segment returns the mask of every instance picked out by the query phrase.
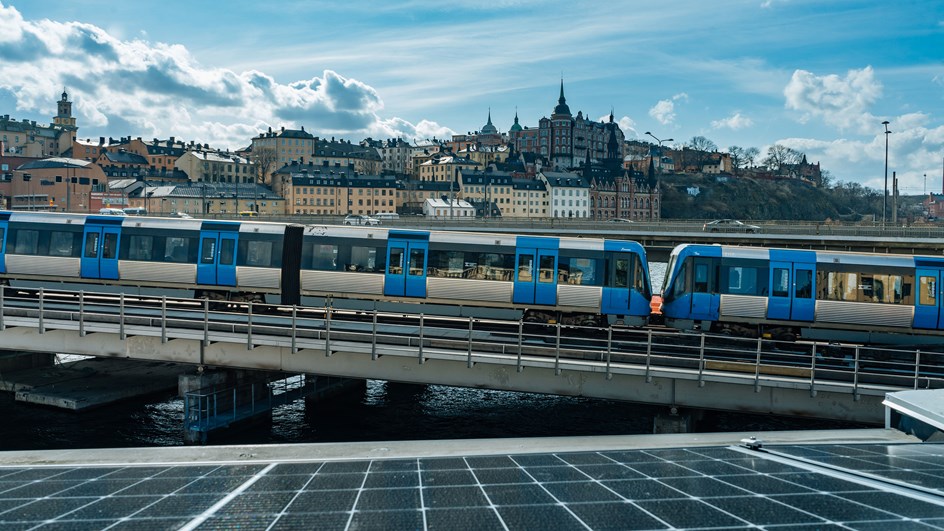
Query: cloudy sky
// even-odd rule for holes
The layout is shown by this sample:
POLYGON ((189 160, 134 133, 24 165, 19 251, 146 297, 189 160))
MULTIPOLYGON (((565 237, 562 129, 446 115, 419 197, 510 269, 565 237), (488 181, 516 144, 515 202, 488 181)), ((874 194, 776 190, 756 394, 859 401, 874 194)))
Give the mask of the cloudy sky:
POLYGON ((637 1, 543 0, 432 1, 308 0, 201 2, 170 0, 143 3, 96 0, 0 0, 0 113, 48 123, 64 86, 73 100, 81 139, 108 136, 176 137, 228 148, 240 148, 266 127, 302 127, 320 136, 422 139, 479 130, 490 113, 497 128, 507 131, 517 111, 522 125, 534 127, 555 106, 562 77, 569 108, 599 120, 613 110, 627 137, 647 139, 645 132, 680 143, 703 135, 723 149, 733 146, 767 148, 776 142, 801 151, 842 181, 854 181, 881 190, 884 185, 884 120, 890 120, 889 173, 897 171, 902 193, 919 194, 926 190, 941 191, 944 168, 944 3, 939 0, 715 0, 637 1))

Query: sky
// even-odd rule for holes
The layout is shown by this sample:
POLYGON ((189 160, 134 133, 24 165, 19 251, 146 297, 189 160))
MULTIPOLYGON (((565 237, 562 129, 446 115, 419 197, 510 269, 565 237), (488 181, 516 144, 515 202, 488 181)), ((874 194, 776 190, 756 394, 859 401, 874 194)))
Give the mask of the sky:
POLYGON ((436 1, 308 0, 200 2, 171 0, 144 3, 95 0, 0 0, 0 114, 49 124, 62 90, 68 90, 82 138, 133 136, 190 140, 236 150, 267 128, 302 128, 318 136, 350 139, 399 137, 411 141, 481 130, 490 115, 498 130, 507 131, 517 114, 522 126, 534 127, 554 110, 562 81, 568 106, 595 120, 614 113, 628 139, 653 140, 648 131, 671 146, 704 136, 724 151, 733 146, 758 148, 763 155, 774 143, 796 149, 829 172, 835 181, 854 182, 882 191, 885 181, 885 147, 888 142, 888 177, 897 174, 902 195, 944 191, 944 3, 939 0, 703 0, 649 1, 546 0, 436 1))

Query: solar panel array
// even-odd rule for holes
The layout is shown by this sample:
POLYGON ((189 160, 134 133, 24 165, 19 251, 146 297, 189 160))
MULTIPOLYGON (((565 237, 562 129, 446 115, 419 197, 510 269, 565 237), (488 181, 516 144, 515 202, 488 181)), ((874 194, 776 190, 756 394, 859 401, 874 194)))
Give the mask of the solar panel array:
POLYGON ((542 529, 693 529, 697 528, 834 529, 944 529, 944 446, 932 444, 794 446, 771 449, 776 455, 802 457, 805 464, 795 465, 762 452, 751 453, 728 447, 404 459, 177 466, 76 466, 0 468, 0 528, 5 529, 271 529, 542 529), (867 481, 857 481, 853 474, 828 468, 811 470, 810 462, 841 467, 853 473, 865 472, 867 481))

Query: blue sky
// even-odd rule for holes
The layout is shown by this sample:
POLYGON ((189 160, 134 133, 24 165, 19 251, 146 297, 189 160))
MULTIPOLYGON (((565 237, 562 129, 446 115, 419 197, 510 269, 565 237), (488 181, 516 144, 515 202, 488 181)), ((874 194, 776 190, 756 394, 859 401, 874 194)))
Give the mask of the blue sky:
POLYGON ((316 135, 360 140, 365 137, 420 139, 481 129, 490 111, 496 127, 507 131, 517 110, 522 125, 533 126, 555 106, 562 77, 569 108, 599 120, 613 111, 628 138, 646 138, 645 131, 683 143, 702 135, 724 149, 734 145, 766 149, 777 142, 806 153, 810 162, 820 162, 836 180, 857 182, 880 190, 884 185, 884 129, 880 122, 890 120, 889 173, 898 172, 902 194, 920 194, 926 189, 941 192, 944 169, 944 1, 917 0, 882 2, 859 0, 678 0, 674 2, 496 0, 478 3, 443 0, 434 2, 306 1, 204 3, 167 0, 146 3, 91 0, 0 1, 0 113, 48 123, 63 86, 70 90, 83 139, 111 136, 173 137, 237 149, 265 127, 303 127, 316 135))

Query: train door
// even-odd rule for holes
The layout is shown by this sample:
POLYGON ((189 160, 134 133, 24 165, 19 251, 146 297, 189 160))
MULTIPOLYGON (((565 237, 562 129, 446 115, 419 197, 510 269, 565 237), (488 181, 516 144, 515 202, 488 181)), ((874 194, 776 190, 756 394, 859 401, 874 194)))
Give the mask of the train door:
POLYGON ((387 248, 387 269, 385 275, 384 294, 388 296, 400 296, 425 298, 427 293, 426 287, 429 241, 429 234, 424 232, 390 231, 388 235, 387 248))
POLYGON ((6 273, 5 264, 6 236, 8 230, 8 225, 9 213, 0 213, 0 273, 6 273))
POLYGON ((691 317, 696 320, 717 320, 719 307, 719 297, 716 293, 715 281, 713 272, 715 268, 715 261, 712 257, 696 256, 692 258, 692 276, 691 317))
POLYGON ((80 266, 80 270, 82 278, 101 279, 118 279, 118 248, 120 241, 121 219, 111 218, 102 218, 90 216, 86 220, 84 227, 82 256, 80 266))
POLYGON ((769 286, 767 317, 771 319, 802 321, 813 321, 815 312, 815 254, 807 251, 770 250, 769 286))
POLYGON ((944 312, 941 311, 942 301, 941 281, 944 276, 944 270, 936 268, 919 266, 916 270, 916 280, 918 292, 915 302, 915 309, 913 327, 924 329, 939 329, 944 328, 944 312))
POLYGON ((236 286, 236 262, 235 257, 238 238, 238 224, 229 224, 213 223, 211 227, 205 223, 200 233, 200 240, 197 270, 197 284, 209 285, 236 286))
MULTIPOLYGON (((616 314, 620 315, 627 314, 630 309, 630 290, 639 279, 634 279, 634 253, 605 250, 605 257, 607 281, 604 285, 601 310, 603 314, 610 315, 616 314)), ((606 244, 611 243, 607 240, 606 244)))
POLYGON ((519 304, 535 304, 553 306, 557 304, 558 262, 559 240, 555 238, 519 237, 517 240, 514 275, 513 302, 519 304))

